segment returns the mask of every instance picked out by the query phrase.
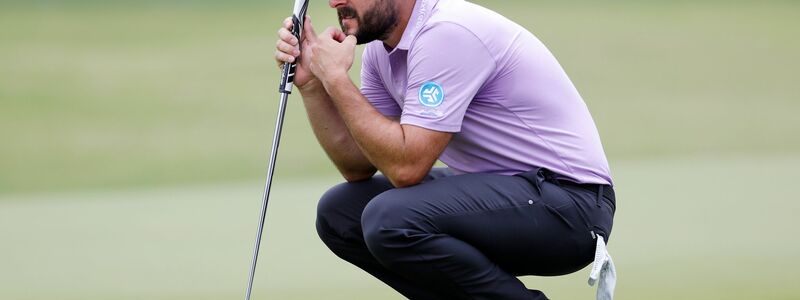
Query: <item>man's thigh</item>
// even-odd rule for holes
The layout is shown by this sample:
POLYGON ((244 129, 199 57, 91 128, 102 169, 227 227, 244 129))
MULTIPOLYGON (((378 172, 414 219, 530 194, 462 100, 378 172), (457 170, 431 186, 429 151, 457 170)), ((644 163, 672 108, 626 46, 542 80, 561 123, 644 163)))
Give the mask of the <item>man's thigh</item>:
POLYGON ((368 205, 366 213, 376 213, 381 215, 381 226, 405 226, 435 234, 446 234, 472 245, 505 270, 516 275, 560 275, 577 271, 591 262, 594 243, 587 226, 579 214, 571 195, 558 186, 546 181, 532 183, 520 177, 486 174, 467 174, 436 179, 410 188, 388 190, 377 197, 368 205))
MULTIPOLYGON (((347 182, 339 184, 331 188, 321 197, 317 207, 317 226, 324 231, 332 231, 337 233, 343 237, 362 239, 361 220, 362 214, 365 207, 375 196, 394 188, 390 181, 383 175, 376 175, 371 178, 363 181, 355 182, 347 182)), ((429 173, 425 179, 426 182, 445 177, 450 175, 450 171, 444 168, 434 168, 429 173)))

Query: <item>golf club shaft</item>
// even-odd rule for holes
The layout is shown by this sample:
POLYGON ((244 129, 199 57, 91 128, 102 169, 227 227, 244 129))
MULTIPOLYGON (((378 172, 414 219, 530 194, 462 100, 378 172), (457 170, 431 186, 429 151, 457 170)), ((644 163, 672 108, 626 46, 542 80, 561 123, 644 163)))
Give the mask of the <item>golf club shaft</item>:
MULTIPOLYGON (((284 64, 279 90, 281 95, 273 140, 267 173, 267 176, 262 199, 262 204, 258 228, 253 253, 252 261, 249 273, 249 278, 246 293, 245 300, 250 300, 256 268, 264 226, 271 187, 284 119, 288 98, 292 91, 296 69, 296 62, 284 64)), ((309 0, 295 0, 292 21, 293 25, 292 29, 292 33, 300 42, 302 35, 304 22, 309 0)))
POLYGON ((249 273, 249 279, 246 291, 246 300, 249 300, 251 295, 255 272, 265 220, 268 202, 274 171, 284 118, 288 97, 289 93, 281 93, 279 108, 272 145, 272 149, 268 167, 266 182, 262 198, 262 204, 257 234, 256 235, 255 244, 253 253, 252 262, 249 273))

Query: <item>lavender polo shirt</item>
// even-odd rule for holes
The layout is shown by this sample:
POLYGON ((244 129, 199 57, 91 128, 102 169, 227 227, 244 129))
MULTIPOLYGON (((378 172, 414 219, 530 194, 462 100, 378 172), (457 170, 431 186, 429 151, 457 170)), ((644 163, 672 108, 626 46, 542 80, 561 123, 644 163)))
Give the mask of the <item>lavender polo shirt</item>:
POLYGON ((363 56, 361 91, 374 107, 388 117, 400 117, 400 123, 455 134, 439 159, 457 173, 488 173, 512 175, 538 167, 547 168, 576 182, 587 183, 612 184, 609 168, 596 127, 585 103, 556 59, 534 35, 521 26, 490 10, 462 0, 417 0, 407 27, 397 47, 388 50, 380 40, 367 44, 363 56))

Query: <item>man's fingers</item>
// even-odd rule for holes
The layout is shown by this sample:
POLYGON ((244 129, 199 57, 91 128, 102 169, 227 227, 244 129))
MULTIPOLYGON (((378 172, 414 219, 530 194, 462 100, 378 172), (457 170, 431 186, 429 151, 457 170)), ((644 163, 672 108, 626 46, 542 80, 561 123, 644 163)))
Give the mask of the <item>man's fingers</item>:
POLYGON ((284 28, 291 30, 293 26, 293 18, 291 17, 287 17, 283 22, 284 28))
POLYGON ((280 51, 276 50, 275 56, 277 60, 277 61, 287 63, 292 63, 295 61, 295 57, 291 55, 284 53, 280 51))
POLYGON ((289 30, 285 28, 282 28, 278 30, 278 35, 280 39, 281 40, 291 45, 296 45, 298 44, 297 39, 289 30))
POLYGON ((342 43, 354 47, 357 43, 357 38, 353 35, 347 35, 344 39, 342 43))
POLYGON ((338 42, 343 42, 346 38, 347 36, 341 29, 337 28, 333 28, 330 30, 332 30, 331 34, 332 38, 338 42))
POLYGON ((333 27, 327 27, 318 37, 318 39, 331 40, 333 40, 339 43, 343 42, 345 39, 347 35, 343 33, 340 29, 333 27))
POLYGON ((278 40, 275 48, 281 52, 294 56, 296 56, 300 55, 300 52, 296 45, 292 45, 282 40, 278 40))

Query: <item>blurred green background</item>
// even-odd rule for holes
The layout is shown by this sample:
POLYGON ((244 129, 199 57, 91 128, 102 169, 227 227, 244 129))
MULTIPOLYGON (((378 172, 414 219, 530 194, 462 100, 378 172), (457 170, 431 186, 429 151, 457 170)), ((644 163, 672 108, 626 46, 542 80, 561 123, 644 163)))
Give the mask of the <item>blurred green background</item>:
MULTIPOLYGON (((0 0, 0 299, 235 299, 243 297, 277 103, 278 73, 272 58, 276 29, 291 10, 292 1, 6 1, 0 0)), ((617 299, 799 299, 800 243, 793 238, 800 206, 796 188, 800 158, 800 87, 796 82, 800 60, 800 1, 477 1, 520 23, 540 37, 557 56, 585 98, 599 127, 617 185, 619 207, 610 248, 619 272, 617 299)), ((317 238, 313 227, 316 198, 340 179, 313 138, 297 94, 289 106, 253 299, 401 299, 395 292, 332 255, 317 238)), ((524 277, 527 286, 544 290, 554 299, 591 299, 595 290, 586 286, 587 269, 572 275, 554 278, 524 277)), ((309 8, 318 29, 335 24, 334 12, 318 0, 309 8)))

